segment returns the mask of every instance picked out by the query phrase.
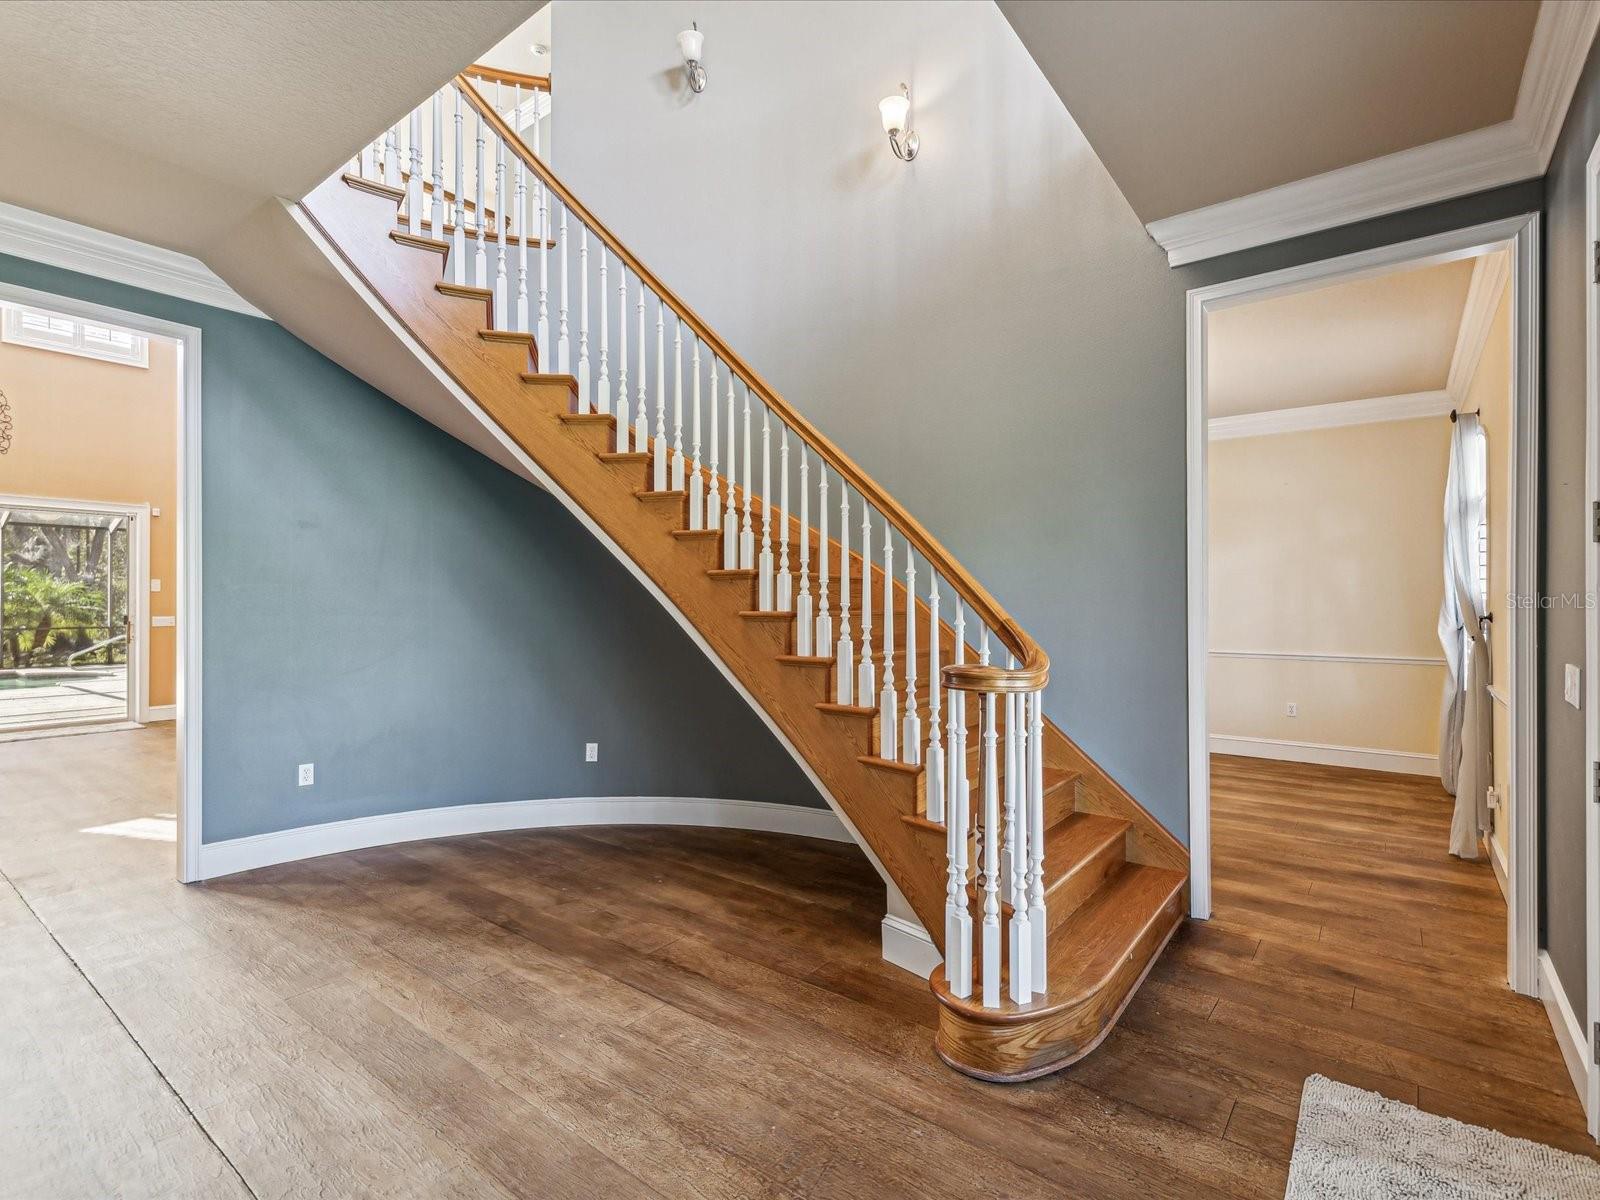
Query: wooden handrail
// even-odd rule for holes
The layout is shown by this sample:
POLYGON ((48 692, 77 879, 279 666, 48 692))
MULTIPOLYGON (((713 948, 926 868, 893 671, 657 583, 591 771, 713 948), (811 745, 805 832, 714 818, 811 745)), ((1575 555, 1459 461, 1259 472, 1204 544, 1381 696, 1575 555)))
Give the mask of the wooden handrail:
POLYGON ((966 692, 1028 692, 1044 688, 1049 678, 1049 656, 927 530, 842 451, 764 381, 723 339, 629 250, 551 171, 478 93, 464 72, 454 82, 485 121, 582 223, 602 241, 660 299, 786 424, 863 497, 872 503, 955 589, 1019 662, 1015 668, 968 663, 943 665, 940 675, 945 685, 966 692))
POLYGON ((551 92, 551 81, 549 76, 525 74, 477 64, 473 64, 462 74, 469 78, 512 86, 519 86, 527 90, 551 92))

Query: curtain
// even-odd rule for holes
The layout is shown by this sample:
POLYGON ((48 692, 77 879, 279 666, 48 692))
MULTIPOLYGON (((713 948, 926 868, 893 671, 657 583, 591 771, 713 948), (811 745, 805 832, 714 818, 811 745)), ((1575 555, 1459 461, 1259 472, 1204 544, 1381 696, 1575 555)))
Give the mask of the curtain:
POLYGON ((1439 770, 1442 783, 1455 797, 1449 851, 1465 860, 1479 857, 1479 837, 1489 829, 1487 793, 1491 780, 1492 719, 1488 691, 1488 653, 1484 631, 1487 603, 1480 575, 1479 540, 1485 516, 1487 467, 1484 434, 1477 415, 1460 414, 1453 427, 1444 505, 1443 597, 1438 622, 1438 633, 1446 662, 1446 677, 1441 706, 1439 770))

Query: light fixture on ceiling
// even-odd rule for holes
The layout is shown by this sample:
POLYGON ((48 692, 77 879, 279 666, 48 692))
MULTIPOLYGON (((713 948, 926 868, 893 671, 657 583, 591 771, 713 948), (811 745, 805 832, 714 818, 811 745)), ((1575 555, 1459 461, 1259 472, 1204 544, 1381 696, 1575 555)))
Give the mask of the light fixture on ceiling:
POLYGON ((879 106, 883 129, 888 134, 892 152, 902 161, 909 162, 915 158, 921 145, 917 133, 908 128, 909 112, 909 88, 902 82, 899 94, 893 94, 881 100, 879 106))
POLYGON ((680 32, 677 36, 678 46, 683 59, 687 82, 692 92, 698 94, 704 91, 707 81, 706 72, 701 62, 703 49, 704 35, 698 28, 697 22, 693 22, 691 28, 680 32))

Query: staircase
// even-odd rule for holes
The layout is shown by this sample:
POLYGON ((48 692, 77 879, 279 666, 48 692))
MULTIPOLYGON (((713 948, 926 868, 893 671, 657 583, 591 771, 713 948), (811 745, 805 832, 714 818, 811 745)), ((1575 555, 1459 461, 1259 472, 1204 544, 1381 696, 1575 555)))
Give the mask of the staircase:
POLYGON ((929 981, 939 1012, 936 1051, 957 1070, 993 1081, 1027 1080, 1085 1056, 1107 1033, 1184 915, 1186 851, 1042 713, 1048 656, 909 514, 772 389, 581 204, 501 116, 523 111, 521 83, 503 72, 489 86, 461 75, 301 202, 314 227, 420 354, 527 456, 525 464, 672 609, 757 707, 910 906, 945 957, 929 981))

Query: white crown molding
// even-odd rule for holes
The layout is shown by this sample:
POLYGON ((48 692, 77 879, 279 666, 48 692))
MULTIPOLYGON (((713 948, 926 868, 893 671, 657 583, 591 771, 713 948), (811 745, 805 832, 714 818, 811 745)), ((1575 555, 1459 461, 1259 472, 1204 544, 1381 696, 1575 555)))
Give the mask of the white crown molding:
POLYGON ((408 811, 302 826, 274 832, 200 844, 198 879, 208 879, 266 866, 359 849, 434 838, 513 830, 596 825, 680 825, 752 830, 851 842, 853 838, 833 810, 753 801, 683 797, 579 797, 471 804, 408 811))
POLYGON ((1462 407, 1486 345, 1495 313, 1509 278, 1509 251, 1499 250, 1478 257, 1475 261, 1445 389, 1452 398, 1453 407, 1462 407))
POLYGON ((248 302, 201 262, 193 257, 13 205, 0 203, 0 253, 183 299, 260 318, 267 316, 248 302))
POLYGON ((1544 0, 1526 59, 1513 117, 1508 121, 1148 223, 1147 232, 1168 253, 1169 265, 1176 266, 1433 203, 1542 175, 1546 170, 1600 19, 1600 0, 1544 0))
POLYGON ((1448 390, 1429 391, 1212 418, 1207 423, 1211 441, 1274 435, 1381 422, 1415 419, 1445 415, 1457 404, 1448 390))

